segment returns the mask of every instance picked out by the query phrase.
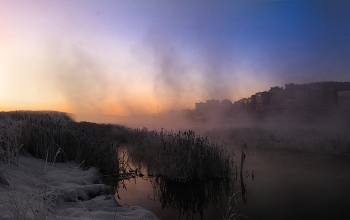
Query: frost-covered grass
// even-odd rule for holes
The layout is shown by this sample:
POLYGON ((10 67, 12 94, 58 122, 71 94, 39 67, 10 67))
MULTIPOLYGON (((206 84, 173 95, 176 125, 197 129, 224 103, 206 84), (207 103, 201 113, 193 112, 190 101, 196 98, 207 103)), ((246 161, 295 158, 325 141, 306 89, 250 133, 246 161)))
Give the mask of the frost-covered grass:
POLYGON ((97 181, 100 169, 106 172, 118 172, 117 146, 113 147, 112 143, 118 138, 123 130, 119 126, 105 125, 84 122, 76 123, 64 114, 55 112, 9 112, 0 114, 0 219, 14 219, 18 220, 33 219, 118 219, 134 218, 157 219, 155 215, 139 207, 123 208, 115 201, 111 188, 97 181), (111 136, 112 131, 115 135, 111 136))
POLYGON ((5 166, 5 164, 0 164, 0 170, 3 170, 3 176, 9 184, 7 185, 0 183, 0 219, 22 220, 27 219, 73 219, 71 220, 85 219, 104 220, 136 218, 149 219, 158 219, 154 214, 140 207, 122 208, 115 200, 111 188, 98 182, 98 171, 95 167, 83 171, 78 164, 72 163, 48 163, 44 160, 35 158, 31 156, 19 156, 17 165, 11 164, 5 166))
POLYGON ((165 177, 173 181, 186 182, 192 180, 198 180, 210 178, 229 178, 231 174, 231 169, 233 161, 232 155, 226 152, 223 146, 214 141, 212 143, 207 139, 195 134, 192 130, 177 133, 160 130, 155 130, 149 131, 145 128, 141 130, 133 130, 133 137, 128 146, 128 152, 133 162, 144 164, 148 168, 148 172, 165 177))
POLYGON ((119 161, 117 151, 120 142, 124 141, 127 129, 121 126, 98 124, 83 122, 78 123, 73 121, 64 113, 52 112, 1 112, 0 117, 0 219, 106 219, 125 219, 129 218, 140 219, 158 219, 154 214, 140 207, 133 207, 126 209, 119 207, 112 194, 111 188, 97 181, 98 170, 108 173, 117 173, 119 168, 119 161))
MULTIPOLYGON (((111 125, 100 125, 86 122, 76 123, 64 114, 55 112, 2 112, 0 118, 0 219, 62 219, 112 219, 138 216, 136 212, 144 212, 135 206, 134 210, 126 211, 118 208, 113 196, 107 195, 112 193, 109 187, 96 183, 98 173, 97 169, 90 167, 95 166, 100 170, 108 172, 118 172, 118 160, 115 147, 112 146, 113 138, 108 137, 111 130, 111 125), (106 196, 98 197, 101 193, 106 196), (78 167, 74 162, 80 163, 78 167), (35 155, 35 159, 29 154, 35 155), (66 162, 65 164, 56 162, 66 162)), ((151 218, 155 216, 151 212, 151 218)), ((114 126, 114 130, 119 128, 114 126)))
POLYGON ((116 131, 121 127, 116 125, 109 125, 84 122, 77 123, 70 119, 66 114, 57 112, 29 112, 20 111, 16 112, 6 112, 0 113, 0 159, 4 162, 15 162, 11 155, 27 152, 40 159, 46 159, 50 162, 54 161, 59 162, 74 161, 78 163, 84 161, 83 168, 91 166, 98 167, 101 171, 112 173, 118 172, 118 160, 116 152, 118 145, 113 143, 118 134, 113 137, 111 135, 111 130, 116 131), (58 150, 63 153, 56 155, 58 150))

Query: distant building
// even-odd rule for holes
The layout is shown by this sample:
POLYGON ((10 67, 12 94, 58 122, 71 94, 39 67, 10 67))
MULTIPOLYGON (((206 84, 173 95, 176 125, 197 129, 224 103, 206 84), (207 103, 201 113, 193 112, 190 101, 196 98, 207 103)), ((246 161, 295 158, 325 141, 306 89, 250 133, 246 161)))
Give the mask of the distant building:
POLYGON ((212 100, 207 100, 206 105, 207 103, 207 111, 214 112, 214 111, 218 111, 220 106, 219 104, 219 100, 218 100, 210 99, 212 100))
POLYGON ((263 92, 256 93, 256 110, 258 111, 262 111, 266 110, 266 107, 270 104, 271 98, 271 94, 269 92, 265 91, 263 92))
POLYGON ((225 114, 228 114, 232 109, 233 105, 231 101, 227 99, 225 99, 221 102, 220 109, 221 107, 221 112, 225 114))
POLYGON ((195 104, 196 108, 196 114, 204 117, 208 117, 217 113, 226 113, 223 115, 240 115, 245 118, 242 113, 246 112, 252 117, 250 118, 260 119, 280 114, 286 114, 304 120, 309 117, 314 117, 320 114, 327 114, 337 109, 344 109, 344 112, 350 110, 350 82, 315 82, 317 83, 299 84, 290 83, 285 85, 285 88, 276 86, 267 91, 259 92, 248 98, 242 98, 232 104, 232 102, 226 99, 221 102, 221 106, 219 100, 207 100, 205 104, 201 102, 195 104))
POLYGON ((252 95, 248 100, 248 108, 250 112, 253 111, 257 110, 256 109, 256 103, 257 105, 256 99, 256 95, 252 95))
POLYGON ((201 103, 195 103, 196 114, 197 113, 199 115, 203 115, 203 113, 205 113, 207 109, 207 103, 199 102, 201 103))

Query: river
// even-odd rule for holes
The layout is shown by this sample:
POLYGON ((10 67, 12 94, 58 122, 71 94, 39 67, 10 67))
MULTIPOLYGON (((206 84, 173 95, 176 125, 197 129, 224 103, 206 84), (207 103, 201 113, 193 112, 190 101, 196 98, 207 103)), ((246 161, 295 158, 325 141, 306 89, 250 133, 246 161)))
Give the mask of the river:
POLYGON ((236 219, 350 219, 350 159, 345 157, 312 153, 256 148, 248 148, 242 175, 240 173, 241 151, 231 146, 227 146, 229 150, 234 149, 236 153, 235 164, 238 168, 236 173, 235 168, 231 180, 215 180, 186 183, 172 183, 153 177, 144 176, 132 178, 121 181, 115 181, 113 185, 117 188, 116 199, 123 207, 134 206, 140 206, 148 208, 161 219, 222 219, 228 205, 228 199, 234 192, 237 205, 231 199, 231 204, 240 216, 236 219))

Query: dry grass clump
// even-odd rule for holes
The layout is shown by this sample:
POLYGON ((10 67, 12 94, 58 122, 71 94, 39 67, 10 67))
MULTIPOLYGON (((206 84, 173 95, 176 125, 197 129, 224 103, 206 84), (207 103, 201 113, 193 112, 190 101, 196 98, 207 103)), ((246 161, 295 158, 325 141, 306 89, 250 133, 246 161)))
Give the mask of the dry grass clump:
POLYGON ((9 181, 5 178, 4 174, 10 164, 18 165, 18 157, 17 157, 23 145, 24 144, 20 145, 17 139, 20 133, 20 130, 21 122, 14 122, 9 118, 0 119, 0 176, 0 184, 3 184, 8 186, 10 185, 9 181))
POLYGON ((4 119, 6 120, 0 120, 0 163, 2 163, 6 165, 10 163, 15 164, 17 164, 17 156, 22 148, 23 144, 19 144, 18 137, 20 136, 22 123, 20 122, 14 122, 9 118, 4 119))
POLYGON ((16 189, 11 183, 10 187, 10 191, 6 194, 8 195, 7 201, 3 202, 5 206, 9 209, 9 218, 11 219, 26 220, 30 219, 37 220, 44 220, 48 219, 50 207, 54 205, 52 192, 37 189, 36 191, 30 194, 26 194, 21 191, 22 190, 16 189))
POLYGON ((224 150, 223 145, 221 145, 216 142, 210 142, 208 139, 198 136, 191 130, 184 132, 175 133, 162 130, 156 130, 148 131, 145 127, 141 130, 137 129, 133 131, 133 138, 130 142, 128 149, 129 155, 134 162, 143 163, 148 169, 150 173, 155 173, 156 175, 160 175, 174 181, 186 182, 192 180, 199 180, 216 177, 219 178, 229 178, 231 174, 231 166, 233 162, 233 158, 224 150))
MULTIPOLYGON (((46 160, 46 163, 38 166, 29 167, 29 171, 26 166, 26 168, 19 171, 13 170, 14 166, 7 171, 7 176, 12 176, 8 174, 12 171, 16 172, 13 179, 9 180, 7 185, 8 191, 6 192, 7 196, 5 198, 1 197, 0 200, 0 209, 5 210, 3 214, 0 211, 0 219, 33 220, 60 219, 64 217, 58 212, 62 208, 57 209, 56 204, 62 204, 62 201, 69 202, 74 202, 70 205, 80 202, 90 200, 97 196, 107 194, 110 198, 112 191, 107 185, 91 183, 98 179, 98 171, 95 169, 90 169, 87 171, 79 171, 80 165, 77 165, 73 170, 71 167, 68 174, 67 169, 69 165, 60 170, 60 168, 54 168, 55 161, 49 165, 46 160), (27 177, 32 178, 31 174, 35 173, 35 177, 31 180, 33 185, 28 187, 21 185, 22 180, 15 179, 19 174, 26 175, 27 172, 31 173, 27 177), (60 175, 62 178, 63 173, 65 178, 59 179, 56 178, 51 180, 51 175, 60 175), (77 179, 81 180, 81 178, 84 179, 84 185, 78 185, 77 179), (42 167, 38 169, 34 167, 42 167), (42 170, 44 173, 40 174, 42 170)), ((61 154, 58 151, 56 155, 61 154)))

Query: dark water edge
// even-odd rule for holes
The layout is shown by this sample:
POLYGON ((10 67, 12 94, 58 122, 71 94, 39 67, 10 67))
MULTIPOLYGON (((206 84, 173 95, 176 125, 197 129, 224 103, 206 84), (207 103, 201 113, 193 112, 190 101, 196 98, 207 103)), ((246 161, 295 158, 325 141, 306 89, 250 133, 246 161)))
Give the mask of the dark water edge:
POLYGON ((254 167, 256 175, 254 183, 247 182, 247 187, 251 192, 248 204, 244 209, 244 213, 249 214, 250 219, 349 219, 350 215, 349 205, 350 203, 350 191, 349 187, 350 181, 350 159, 339 156, 288 151, 261 149, 256 149, 251 152, 251 160, 247 159, 250 167, 254 167))
POLYGON ((116 200, 125 207, 137 205, 148 208, 161 219, 222 219, 228 204, 228 199, 235 191, 239 213, 245 216, 237 219, 350 219, 350 159, 345 157, 301 152, 253 148, 248 148, 248 152, 242 175, 239 174, 240 150, 235 148, 236 156, 235 162, 238 167, 238 173, 233 175, 230 181, 217 180, 194 182, 188 184, 174 183, 158 180, 154 177, 137 177, 113 183, 117 187, 116 200))

